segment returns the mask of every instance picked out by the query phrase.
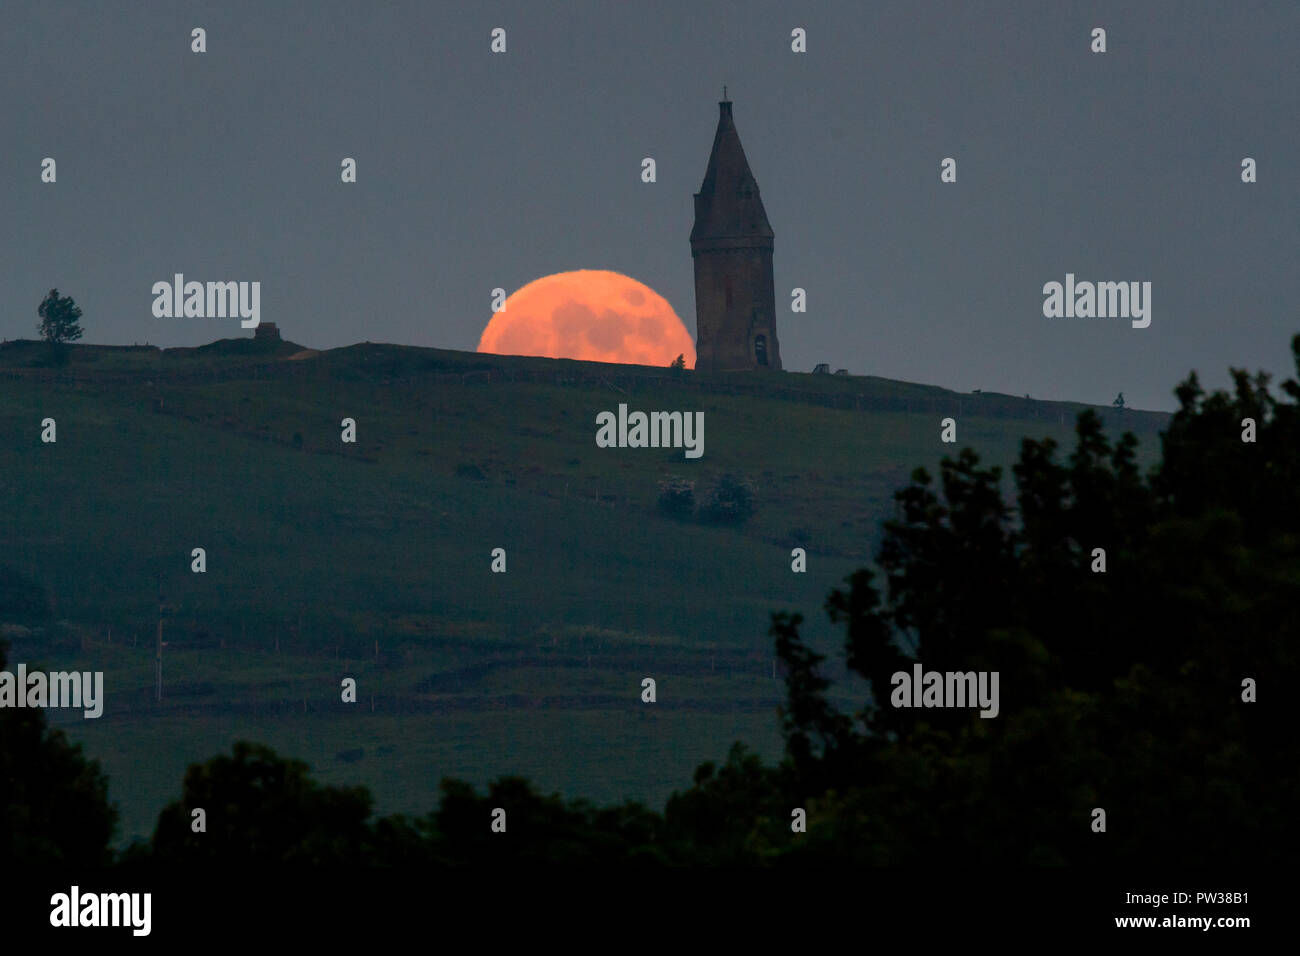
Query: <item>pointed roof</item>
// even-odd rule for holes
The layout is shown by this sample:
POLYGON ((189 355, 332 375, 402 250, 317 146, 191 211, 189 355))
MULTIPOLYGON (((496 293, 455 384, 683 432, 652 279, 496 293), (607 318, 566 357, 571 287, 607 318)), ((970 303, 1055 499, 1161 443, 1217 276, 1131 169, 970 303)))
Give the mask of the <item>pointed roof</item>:
POLYGON ((695 220, 691 241, 728 238, 758 238, 770 240, 774 235, 763 206, 757 185, 749 166, 732 117, 732 102, 725 99, 719 103, 720 111, 717 129, 701 190, 695 196, 695 220))

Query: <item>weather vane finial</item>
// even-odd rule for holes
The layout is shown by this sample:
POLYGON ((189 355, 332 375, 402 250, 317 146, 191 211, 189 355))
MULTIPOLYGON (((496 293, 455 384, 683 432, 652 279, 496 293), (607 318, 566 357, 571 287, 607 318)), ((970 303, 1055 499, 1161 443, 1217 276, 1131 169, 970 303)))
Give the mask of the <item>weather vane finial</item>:
POLYGON ((723 90, 723 98, 725 102, 727 99, 727 88, 725 84, 724 83, 723 90))

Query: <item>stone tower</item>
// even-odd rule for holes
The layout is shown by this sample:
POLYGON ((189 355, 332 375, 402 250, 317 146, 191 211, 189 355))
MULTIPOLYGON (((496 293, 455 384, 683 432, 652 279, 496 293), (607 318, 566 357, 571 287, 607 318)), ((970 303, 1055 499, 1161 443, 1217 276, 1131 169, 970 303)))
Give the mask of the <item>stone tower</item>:
POLYGON ((701 190, 694 196, 695 220, 690 239, 695 275, 697 331, 697 369, 716 371, 766 367, 780 370, 781 362, 775 324, 775 303, 772 259, 774 235, 734 125, 731 105, 724 92, 715 138, 701 190))

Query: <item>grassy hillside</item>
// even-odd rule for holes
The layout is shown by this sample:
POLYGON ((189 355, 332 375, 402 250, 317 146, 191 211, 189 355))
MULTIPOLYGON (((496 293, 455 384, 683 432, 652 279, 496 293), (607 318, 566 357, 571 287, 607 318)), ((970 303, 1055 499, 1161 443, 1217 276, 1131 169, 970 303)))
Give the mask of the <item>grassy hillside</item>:
MULTIPOLYGON (((106 671, 107 699, 100 721, 50 713, 106 765, 124 813, 124 837, 148 831, 162 803, 178 794, 183 768, 243 736, 265 741, 312 763, 323 780, 370 785, 384 810, 427 811, 439 777, 525 773, 544 787, 601 800, 635 797, 656 804, 738 737, 775 754, 781 682, 774 677, 766 620, 773 609, 803 610, 814 642, 837 647, 820 609, 828 590, 870 557, 893 494, 913 469, 970 444, 988 461, 1010 466, 1023 436, 1052 435, 1068 448, 1076 406, 863 378, 781 373, 722 375, 371 345, 315 353, 293 344, 227 340, 197 349, 75 347, 68 365, 49 368, 37 343, 0 346, 0 480, 6 500, 0 563, 43 584, 53 604, 52 620, 30 632, 10 627, 14 661, 106 671), (633 409, 704 411, 706 451, 697 461, 671 449, 596 448, 595 415, 624 401, 633 409), (665 518, 655 507, 661 479, 677 476, 703 482, 726 471, 745 476, 756 488, 757 514, 740 529, 665 518), (160 583, 165 607, 165 698, 153 701, 153 658, 160 583), (338 702, 343 676, 358 678, 359 704, 338 702), (958 420, 958 446, 940 443, 940 418, 958 420), (790 548, 808 549, 808 573, 790 573, 790 548), (658 704, 640 703, 640 680, 658 679, 658 704), (357 444, 339 441, 344 417, 357 421, 357 444), (490 572, 491 551, 507 550, 507 574, 490 572), (206 549, 207 573, 190 572, 193 548, 206 549), (45 417, 57 421, 57 443, 39 439, 45 417)), ((1112 425, 1137 432, 1151 461, 1164 414, 1105 410, 1112 425)))

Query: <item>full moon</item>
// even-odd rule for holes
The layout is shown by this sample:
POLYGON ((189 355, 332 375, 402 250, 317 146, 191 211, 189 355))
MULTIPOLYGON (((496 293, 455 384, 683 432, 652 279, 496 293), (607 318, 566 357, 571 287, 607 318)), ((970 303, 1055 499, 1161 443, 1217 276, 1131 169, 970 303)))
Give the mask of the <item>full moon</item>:
POLYGON ((650 287, 625 275, 606 270, 578 270, 545 276, 530 282, 508 297, 502 310, 494 314, 481 336, 477 351, 488 353, 563 358, 615 363, 666 366, 683 354, 686 368, 695 367, 695 347, 689 332, 670 304, 650 287))

